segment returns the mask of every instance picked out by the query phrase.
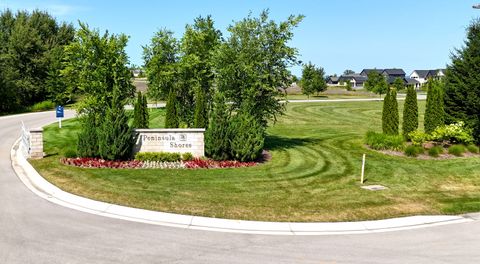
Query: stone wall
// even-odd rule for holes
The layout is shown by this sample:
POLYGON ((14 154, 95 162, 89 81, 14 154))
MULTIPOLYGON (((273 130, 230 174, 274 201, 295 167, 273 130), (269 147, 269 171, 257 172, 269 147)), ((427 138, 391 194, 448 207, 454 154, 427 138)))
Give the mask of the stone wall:
POLYGON ((44 157, 43 146, 43 131, 42 127, 37 129, 31 129, 30 132, 30 149, 29 154, 30 158, 35 159, 39 159, 44 157))
POLYGON ((134 149, 134 153, 141 152, 163 152, 190 153, 195 157, 202 157, 205 155, 204 144, 204 135, 205 129, 135 129, 136 139, 134 149))

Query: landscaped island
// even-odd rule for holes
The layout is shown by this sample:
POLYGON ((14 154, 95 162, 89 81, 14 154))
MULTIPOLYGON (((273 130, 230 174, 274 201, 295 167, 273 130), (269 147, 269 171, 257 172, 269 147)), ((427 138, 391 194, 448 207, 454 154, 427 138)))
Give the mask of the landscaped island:
MULTIPOLYGON (((382 102, 349 102, 351 103, 289 104, 285 115, 280 118, 276 124, 268 129, 265 148, 271 153, 273 159, 260 165, 247 168, 204 170, 162 169, 141 169, 129 170, 107 169, 83 169, 60 164, 62 153, 75 143, 75 128, 78 124, 77 120, 65 121, 62 130, 55 125, 45 127, 45 150, 48 156, 42 160, 33 160, 32 164, 49 181, 66 191, 94 199, 140 208, 170 212, 225 218, 276 221, 336 221, 374 219, 419 214, 455 214, 480 210, 480 159, 464 157, 447 160, 419 160, 406 157, 388 156, 365 148, 363 141, 367 130, 381 131, 381 122, 371 122, 381 117, 382 102), (390 189, 382 191, 372 192, 358 188, 362 153, 367 153, 366 184, 382 184, 390 189)), ((159 127, 163 124, 164 112, 155 111, 150 114, 150 127, 159 127)), ((423 127, 424 101, 419 101, 419 127, 423 127)), ((403 102, 399 101, 399 113, 403 112, 403 102)))

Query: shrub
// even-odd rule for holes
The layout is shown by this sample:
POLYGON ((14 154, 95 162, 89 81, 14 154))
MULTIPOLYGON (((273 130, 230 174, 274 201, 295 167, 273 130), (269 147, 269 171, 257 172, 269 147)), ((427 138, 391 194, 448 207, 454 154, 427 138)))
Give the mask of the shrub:
POLYGON ((387 95, 385 96, 382 113, 382 129, 384 134, 394 135, 398 135, 399 125, 399 120, 398 105, 396 97, 397 95, 396 89, 388 89, 387 95))
POLYGON ((192 153, 186 152, 188 153, 183 153, 181 157, 182 160, 184 161, 188 161, 193 160, 194 157, 193 157, 192 153))
POLYGON ((431 140, 440 142, 441 141, 447 141, 453 143, 458 143, 467 144, 473 142, 474 140, 471 129, 465 128, 463 122, 454 123, 454 124, 439 126, 433 131, 431 135, 431 140))
POLYGON ((411 146, 406 147, 404 152, 406 156, 412 157, 416 157, 420 154, 423 153, 424 149, 422 147, 413 145, 409 145, 411 146))
POLYGON ((114 97, 111 105, 107 108, 106 113, 98 132, 98 153, 101 158, 109 160, 125 160, 130 156, 133 143, 132 129, 128 125, 128 118, 124 109, 124 105, 115 92, 114 97))
POLYGON ((133 127, 138 128, 148 128, 149 124, 149 118, 147 102, 146 96, 142 95, 142 93, 138 91, 137 95, 137 99, 134 105, 134 114, 133 127))
POLYGON ((141 161, 145 161, 166 162, 173 162, 180 161, 181 159, 181 154, 177 153, 163 152, 138 152, 135 156, 135 160, 141 161))
POLYGON ((443 86, 444 86, 442 81, 434 80, 430 79, 427 83, 427 98, 425 114, 424 119, 424 129, 426 133, 431 133, 439 126, 444 125, 444 118, 445 114, 444 109, 443 90, 443 86))
POLYGON ((50 110, 55 108, 55 103, 47 100, 48 101, 44 101, 34 104, 31 108, 31 110, 35 112, 39 111, 43 111, 50 110))
POLYGON ((420 146, 426 141, 427 141, 430 139, 429 135, 421 131, 417 130, 414 131, 408 134, 411 141, 413 145, 420 146))
POLYGON ((232 120, 229 127, 231 137, 230 146, 231 156, 236 160, 244 162, 256 160, 261 154, 264 144, 264 127, 260 123, 250 112, 252 108, 246 103, 242 108, 242 109, 232 120))
POLYGON ((448 148, 448 153, 457 156, 463 156, 466 150, 464 145, 453 145, 448 148))
POLYGON ((479 153, 479 147, 473 144, 471 144, 467 146, 467 150, 472 153, 476 153, 475 154, 479 153))
POLYGON ((83 116, 81 120, 82 125, 80 133, 78 134, 77 147, 77 156, 86 158, 88 157, 92 158, 94 157, 98 157, 98 137, 96 117, 95 113, 90 113, 83 116))
POLYGON ((373 149, 380 150, 403 150, 404 148, 404 139, 402 136, 398 135, 388 135, 371 131, 370 131, 366 133, 365 143, 368 145, 373 149))
POLYGON ((436 157, 437 157, 441 154, 443 153, 443 148, 439 146, 435 146, 431 148, 428 151, 429 156, 436 157))
POLYGON ((406 139, 410 139, 410 133, 414 131, 418 128, 418 111, 417 96, 413 86, 409 86, 407 89, 407 93, 403 112, 403 123, 402 127, 403 135, 406 139))
POLYGON ((227 107, 224 96, 220 93, 215 93, 213 109, 209 122, 209 125, 205 133, 205 149, 207 156, 215 160, 227 160, 230 156, 229 131, 229 120, 230 122, 229 112, 227 111, 227 107))
POLYGON ((76 158, 77 156, 77 154, 75 150, 69 149, 67 150, 63 153, 63 156, 66 158, 76 158))

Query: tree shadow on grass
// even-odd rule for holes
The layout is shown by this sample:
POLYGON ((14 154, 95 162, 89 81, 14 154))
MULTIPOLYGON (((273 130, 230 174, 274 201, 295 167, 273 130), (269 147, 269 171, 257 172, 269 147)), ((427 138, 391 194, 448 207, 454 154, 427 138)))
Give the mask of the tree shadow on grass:
POLYGON ((274 135, 267 135, 265 141, 265 149, 270 150, 274 150, 285 149, 294 148, 294 147, 317 143, 321 141, 320 139, 304 138, 295 138, 285 137, 274 135))

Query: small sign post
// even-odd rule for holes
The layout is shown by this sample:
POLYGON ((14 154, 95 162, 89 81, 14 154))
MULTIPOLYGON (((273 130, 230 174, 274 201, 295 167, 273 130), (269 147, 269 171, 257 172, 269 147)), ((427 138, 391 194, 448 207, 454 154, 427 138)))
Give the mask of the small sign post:
POLYGON ((361 184, 365 183, 364 182, 364 176, 365 162, 366 154, 363 154, 362 164, 361 173, 361 184))
POLYGON ((59 126, 60 129, 62 127, 61 123, 62 119, 64 116, 64 107, 62 106, 57 106, 56 109, 56 118, 58 118, 59 126))

